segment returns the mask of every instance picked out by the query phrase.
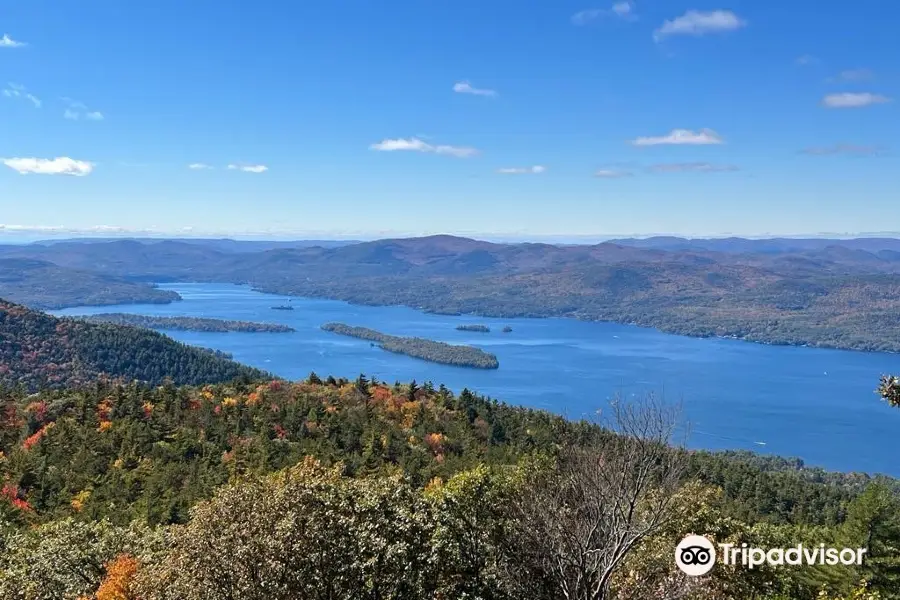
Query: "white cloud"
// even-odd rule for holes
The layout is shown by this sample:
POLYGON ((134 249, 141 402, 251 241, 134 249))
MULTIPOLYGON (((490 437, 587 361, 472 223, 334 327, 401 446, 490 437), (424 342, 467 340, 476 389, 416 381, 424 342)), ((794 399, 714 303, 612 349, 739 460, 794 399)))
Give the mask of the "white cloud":
POLYGON ((22 42, 12 39, 8 34, 4 34, 0 39, 0 48, 10 48, 23 47, 27 45, 22 42))
POLYGON ((631 172, 615 169, 600 169, 594 172, 594 176, 600 178, 616 178, 629 177, 633 174, 631 172))
POLYGON ((230 164, 226 167, 230 170, 237 170, 245 172, 254 173, 262 173, 267 171, 268 167, 264 165, 244 165, 230 164))
POLYGON ((700 172, 706 173, 729 172, 739 171, 739 167, 732 165, 718 165, 700 162, 690 162, 686 163, 668 163, 652 165, 649 167, 650 171, 658 173, 700 172))
POLYGON ((93 171, 94 163, 78 160, 67 157, 58 157, 52 159, 30 158, 10 158, 0 159, 0 161, 8 167, 22 174, 66 175, 77 176, 84 176, 89 174, 93 171))
POLYGON ((530 167, 520 167, 500 168, 497 172, 501 174, 540 174, 546 172, 546 167, 539 165, 535 165, 530 167))
POLYGON ((2 92, 5 97, 12 98, 19 98, 30 101, 36 108, 40 108, 42 104, 41 100, 32 94, 28 92, 24 85, 9 82, 2 92))
POLYGON ((397 139, 386 139, 382 141, 371 145, 370 149, 378 151, 411 151, 427 153, 431 153, 454 156, 460 158, 467 158, 478 154, 478 150, 470 147, 463 147, 447 145, 435 145, 425 142, 417 137, 405 139, 401 138, 397 139))
POLYGON ((63 113, 64 118, 72 120, 78 120, 83 119, 93 121, 99 121, 104 120, 104 115, 99 111, 93 110, 88 110, 88 108, 83 102, 77 101, 67 97, 60 98, 68 107, 63 113))
POLYGON ((188 165, 188 169, 195 170, 209 170, 214 168, 207 164, 203 163, 192 163, 188 165))
POLYGON ((862 156, 868 156, 880 153, 882 148, 875 146, 863 146, 851 144, 842 143, 831 146, 813 147, 802 149, 800 153, 814 156, 821 156, 843 154, 862 156))
POLYGON ((612 7, 612 12, 621 17, 625 17, 629 16, 633 13, 634 9, 634 3, 628 0, 624 1, 615 3, 612 7))
POLYGON ((864 107, 876 104, 883 104, 891 101, 891 99, 883 95, 864 92, 866 93, 844 93, 830 94, 825 96, 822 101, 823 106, 830 108, 855 108, 864 107))
POLYGON ((462 81, 454 84, 453 91, 459 93, 463 93, 482 96, 493 97, 497 96, 496 90, 475 88, 467 81, 462 81))
POLYGON ((639 137, 631 141, 631 145, 640 146, 667 145, 705 145, 720 144, 724 143, 721 137, 714 131, 710 129, 702 129, 696 132, 685 129, 675 129, 665 136, 651 137, 639 137))
POLYGON ((710 33, 716 33, 736 30, 746 26, 747 22, 739 17, 733 12, 725 10, 717 10, 706 12, 694 10, 689 10, 685 14, 674 19, 665 21, 662 26, 654 32, 654 38, 657 42, 672 35, 685 35, 700 36, 710 33))
POLYGON ((865 68, 858 69, 851 69, 842 71, 835 77, 829 78, 828 82, 853 82, 868 81, 874 79, 874 74, 872 70, 865 68))
POLYGON ((819 63, 819 59, 813 55, 805 54, 795 59, 795 64, 799 66, 807 66, 817 64, 819 63))
POLYGON ((606 17, 616 17, 627 20, 633 20, 637 18, 634 13, 635 9, 635 3, 630 0, 625 0, 614 3, 610 9, 588 9, 580 11, 572 15, 571 20, 574 25, 585 25, 595 20, 606 17))

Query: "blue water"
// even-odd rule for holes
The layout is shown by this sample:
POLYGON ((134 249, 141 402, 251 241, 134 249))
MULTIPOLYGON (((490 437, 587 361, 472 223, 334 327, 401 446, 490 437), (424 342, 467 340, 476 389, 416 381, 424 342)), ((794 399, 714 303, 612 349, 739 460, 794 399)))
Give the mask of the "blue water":
POLYGON ((180 341, 230 352, 236 360, 291 379, 305 378, 310 372, 352 378, 363 373, 388 381, 430 380, 459 392, 464 387, 512 404, 546 409, 573 418, 594 418, 615 394, 626 397, 651 391, 681 405, 690 430, 688 446, 713 449, 742 449, 801 458, 809 464, 836 470, 878 472, 900 476, 900 461, 896 460, 900 427, 900 410, 886 406, 873 391, 881 374, 900 371, 899 355, 760 345, 733 340, 688 338, 632 326, 561 319, 503 319, 433 315, 402 307, 365 307, 337 301, 295 298, 257 293, 246 287, 227 284, 176 284, 159 286, 182 294, 184 301, 167 305, 135 305, 73 308, 54 312, 63 315, 121 312, 169 316, 195 316, 280 323, 296 328, 296 334, 165 332, 180 341), (364 341, 321 331, 321 324, 331 321, 369 327, 389 334, 424 337, 450 343, 475 345, 497 355, 500 365, 498 370, 480 370, 440 365, 386 352, 364 341), (489 334, 456 331, 456 325, 482 323, 493 328, 489 334), (270 307, 291 302, 295 311, 274 311, 270 307), (513 327, 513 333, 500 333, 505 324, 513 327))

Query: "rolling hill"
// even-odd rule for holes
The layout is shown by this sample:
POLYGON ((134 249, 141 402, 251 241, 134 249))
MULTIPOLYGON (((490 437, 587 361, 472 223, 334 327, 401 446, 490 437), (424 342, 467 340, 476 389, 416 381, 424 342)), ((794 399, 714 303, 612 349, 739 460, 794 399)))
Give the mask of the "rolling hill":
POLYGON ((174 383, 192 384, 227 381, 237 378, 257 378, 265 376, 262 372, 239 364, 213 351, 184 345, 156 332, 139 328, 108 324, 96 324, 70 319, 59 319, 0 299, 0 386, 23 386, 28 390, 82 386, 101 380, 136 380, 156 385, 170 379, 174 383))

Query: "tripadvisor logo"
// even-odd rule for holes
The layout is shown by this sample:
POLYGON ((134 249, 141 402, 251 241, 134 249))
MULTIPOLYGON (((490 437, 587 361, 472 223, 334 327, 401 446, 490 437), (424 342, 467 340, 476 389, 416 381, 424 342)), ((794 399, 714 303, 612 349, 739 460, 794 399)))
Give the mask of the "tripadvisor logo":
POLYGON ((793 565, 861 565, 867 549, 838 548, 826 548, 824 543, 817 546, 804 546, 802 543, 790 548, 775 548, 766 550, 749 546, 745 543, 739 546, 732 543, 718 544, 718 553, 715 545, 706 537, 695 535, 688 535, 675 548, 675 561, 680 570, 689 576, 700 576, 709 572, 718 560, 727 565, 739 565, 752 569, 764 565, 774 566, 793 565))

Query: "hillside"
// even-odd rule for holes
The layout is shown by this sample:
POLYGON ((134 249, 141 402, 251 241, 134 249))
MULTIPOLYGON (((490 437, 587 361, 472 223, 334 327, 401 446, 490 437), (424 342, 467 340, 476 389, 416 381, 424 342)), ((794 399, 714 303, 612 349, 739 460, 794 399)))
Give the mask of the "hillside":
MULTIPOLYGON (((94 389, 47 391, 31 396, 0 391, 0 480, 0 596, 12 597, 26 586, 44 592, 37 599, 89 597, 119 572, 115 559, 126 562, 145 593, 121 597, 202 599, 212 585, 242 585, 247 598, 461 598, 474 589, 478 598, 557 600, 560 594, 509 591, 522 576, 535 574, 543 560, 523 572, 524 561, 560 556, 566 547, 545 550, 538 542, 548 524, 574 528, 610 505, 570 511, 554 510, 552 501, 566 484, 554 465, 566 465, 561 448, 606 448, 612 458, 619 439, 594 424, 568 421, 545 412, 503 405, 464 390, 459 396, 430 384, 387 385, 364 377, 351 381, 311 377, 305 382, 262 381, 186 387, 97 384, 94 389), (305 592, 317 576, 345 591, 324 596, 305 592), (385 596, 363 593, 374 583, 381 588, 393 581, 413 589, 385 596), (293 573, 287 592, 272 594, 264 583, 293 573), (371 574, 358 580, 345 573, 367 564, 371 574), (495 568, 502 559, 515 568, 507 574, 495 568)), ((844 475, 806 469, 801 463, 736 454, 682 453, 662 448, 657 465, 672 459, 687 461, 672 489, 674 506, 664 524, 632 550, 617 576, 617 591, 638 585, 636 593, 613 598, 669 598, 640 592, 641 584, 658 584, 675 573, 670 550, 686 531, 713 532, 722 539, 768 545, 844 540, 852 544, 866 536, 873 555, 889 559, 861 570, 719 569, 703 581, 710 593, 688 598, 822 599, 818 592, 824 581, 841 591, 867 577, 888 598, 896 598, 892 549, 900 539, 900 529, 890 516, 899 504, 887 485, 862 475, 844 475), (871 516, 875 500, 888 513, 871 516)), ((605 549, 605 532, 585 542, 605 549)), ((617 482, 632 473, 613 471, 617 482)), ((609 522, 622 521, 617 511, 609 522)))
POLYGON ((97 324, 71 319, 60 319, 0 300, 0 386, 23 386, 31 390, 53 387, 75 387, 91 384, 105 378, 142 381, 155 384, 168 380, 182 384, 225 381, 238 377, 260 377, 262 373, 234 362, 212 351, 184 345, 159 333, 139 328, 108 324, 97 324))
POLYGON ((715 252, 700 248, 668 250, 605 243, 588 246, 557 246, 546 244, 499 244, 450 236, 382 240, 332 247, 279 248, 257 252, 221 252, 209 247, 174 241, 147 243, 132 241, 65 243, 4 249, 5 255, 27 256, 73 268, 87 269, 136 281, 193 281, 249 283, 260 290, 283 294, 338 299, 360 304, 403 305, 439 313, 466 313, 500 317, 563 317, 631 323, 692 336, 726 336, 760 342, 869 350, 900 351, 900 323, 894 316, 900 309, 900 255, 886 242, 829 240, 834 244, 772 252, 746 239, 753 252, 715 252))
POLYGON ((182 299, 177 293, 158 289, 150 285, 88 270, 65 267, 43 260, 24 258, 4 258, 0 254, 0 297, 38 309, 53 309, 76 305, 105 305, 139 303, 168 303, 182 299))

